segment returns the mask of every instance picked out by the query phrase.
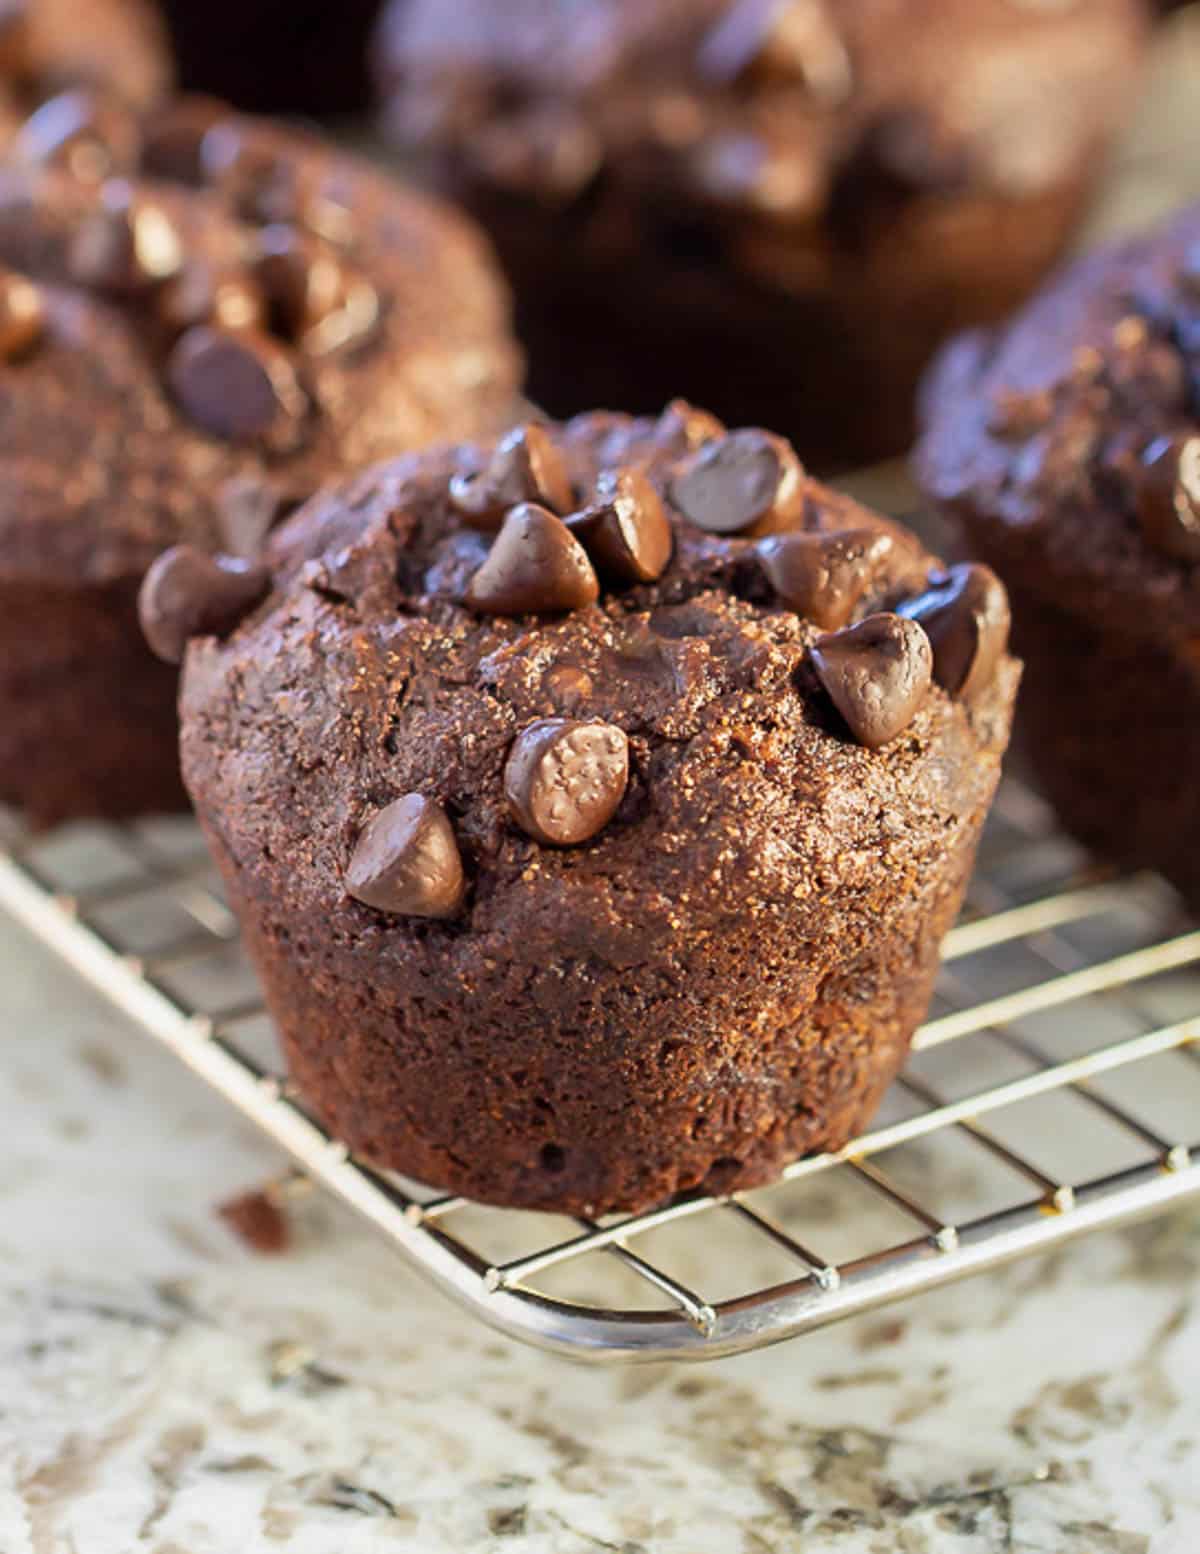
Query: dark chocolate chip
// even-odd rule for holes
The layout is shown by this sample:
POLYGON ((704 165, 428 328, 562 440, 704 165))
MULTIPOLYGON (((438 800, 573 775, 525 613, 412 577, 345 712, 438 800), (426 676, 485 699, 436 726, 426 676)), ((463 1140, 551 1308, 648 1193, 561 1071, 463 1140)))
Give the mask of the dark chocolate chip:
POLYGON ((487 558, 472 579, 467 592, 467 603, 483 613, 511 615, 568 611, 594 603, 600 594, 597 575, 585 551, 560 519, 545 508, 525 502, 509 512, 487 558))
POLYGON ((867 529, 855 529, 825 534, 801 533, 772 536, 760 541, 756 550, 764 572, 781 601, 823 630, 830 631, 845 626, 895 550, 895 541, 888 533, 867 529))
POLYGON ((270 532, 301 505, 305 499, 302 493, 288 488, 270 476, 248 475, 231 477, 221 488, 217 517, 224 552, 239 557, 257 559, 270 532))
POLYGON ((1142 530, 1149 544, 1163 554, 1185 561, 1200 561, 1200 437, 1159 438, 1144 451, 1137 495, 1137 512, 1142 530))
POLYGON ((932 648, 923 627, 914 621, 884 612, 819 639, 811 653, 818 676, 857 741, 874 750, 890 742, 910 725, 928 694, 932 676, 932 648))
POLYGON ((655 429, 655 441, 665 449, 681 455, 698 451, 701 447, 726 435, 726 426, 714 416, 682 399, 674 399, 661 413, 655 429))
POLYGON ((624 796, 628 784, 629 764, 628 742, 623 730, 606 723, 552 718, 533 723, 517 737, 504 770, 505 795, 515 820, 527 834, 545 845, 572 846, 590 840, 611 821, 624 796))
POLYGON ((225 555, 212 556, 183 544, 167 551, 153 563, 141 585, 138 603, 141 628, 154 653, 168 663, 181 663, 188 640, 196 636, 225 635, 265 596, 271 580, 267 568, 225 555))
POLYGON ((574 495, 564 456, 546 429, 535 422, 513 428, 497 445, 488 464, 479 472, 454 475, 450 484, 451 503, 470 525, 489 533, 499 529, 509 509, 523 502, 534 502, 561 516, 571 511, 574 495))
POLYGON ((213 324, 227 330, 264 329, 267 323, 267 310, 265 298, 249 276, 238 270, 217 272, 205 261, 193 261, 186 264, 181 273, 164 287, 157 299, 158 315, 171 335, 175 336, 196 325, 213 324))
POLYGON ((852 68, 847 49, 835 26, 824 0, 735 0, 703 41, 699 58, 700 70, 709 79, 725 85, 745 78, 767 84, 802 83, 817 100, 831 105, 843 101, 852 87, 852 68))
POLYGON ((279 452, 294 449, 299 443, 301 426, 309 403, 286 352, 267 337, 249 330, 232 331, 199 325, 187 331, 175 345, 168 362, 168 378, 175 397, 192 421, 210 435, 233 443, 265 445, 279 452))
POLYGON ((112 176, 133 170, 141 153, 140 134, 135 117, 112 100, 85 90, 72 90, 45 101, 24 123, 14 140, 13 157, 28 166, 51 166, 67 172, 81 183, 100 184, 112 176))
POLYGON ((0 271, 0 360, 7 362, 19 360, 29 354, 42 338, 45 324, 44 304, 39 289, 23 275, 0 271))
POLYGON ((379 319, 379 297, 366 278, 350 270, 328 245, 289 226, 273 224, 262 231, 254 268, 255 276, 269 303, 272 330, 312 354, 325 354, 366 337, 379 319))
POLYGON ((897 606, 897 614, 922 624, 933 648, 933 679, 951 694, 970 698, 989 683, 1007 647, 1011 623, 1008 595, 1000 580, 987 566, 963 563, 931 579, 926 592, 897 606))
POLYGON ((754 428, 735 431, 703 446, 673 477, 670 490, 673 502, 687 520, 708 533, 723 535, 772 532, 793 523, 802 509, 802 468, 789 443, 767 432, 754 428))
POLYGON ((388 805, 371 819, 359 836, 345 874, 345 889, 352 898, 387 914, 445 920, 458 914, 466 892, 462 858, 451 823, 440 805, 422 794, 410 793, 388 805))
POLYGON ((125 180, 114 180, 103 185, 99 208, 82 222, 71 247, 70 266, 75 279, 91 287, 122 294, 135 294, 170 280, 181 268, 183 255, 182 242, 173 220, 159 203, 137 193, 125 180))
POLYGON ((581 541, 600 573, 618 583, 647 583, 661 578, 672 556, 673 534, 661 498, 651 481, 638 469, 607 471, 598 479, 594 503, 566 520, 569 529, 581 541))

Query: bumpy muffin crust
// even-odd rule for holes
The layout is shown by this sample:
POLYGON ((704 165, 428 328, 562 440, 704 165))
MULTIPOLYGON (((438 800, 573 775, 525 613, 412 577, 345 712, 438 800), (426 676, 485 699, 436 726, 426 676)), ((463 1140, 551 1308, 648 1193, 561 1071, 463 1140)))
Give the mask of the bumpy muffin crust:
POLYGON ((1030 666, 1021 708, 1028 755, 1064 821, 1088 845, 1130 866, 1155 866, 1200 903, 1200 810, 1192 780, 1200 755, 1200 425, 1200 209, 1193 209, 1160 233, 1093 256, 1064 273, 1007 331, 966 337, 947 350, 925 389, 926 432, 917 460, 926 488, 963 527, 973 551, 999 571, 1012 593, 1017 645, 1030 666))
MULTIPOLYGON (((471 527, 448 493, 489 462, 481 448, 435 451, 380 467, 315 500, 272 539, 273 592, 226 641, 200 637, 188 649, 182 698, 184 775, 241 917, 303 1094, 343 1138, 369 1158, 489 1201, 593 1211, 649 1204, 682 1187, 747 1185, 770 1177, 794 1154, 842 1142, 864 1122, 898 1067, 929 997, 940 941, 960 903, 1007 734, 1018 669, 994 642, 983 686, 972 697, 924 690, 902 732, 877 751, 859 745, 821 682, 814 652, 823 632, 778 599, 759 559, 761 538, 701 531, 680 512, 679 470, 722 432, 710 418, 676 407, 657 421, 591 414, 550 432, 569 460, 574 502, 586 503, 603 470, 640 471, 666 500, 674 554, 658 580, 604 588, 597 602, 559 614, 512 617, 469 606, 493 538, 471 527), (545 717, 609 725, 628 739, 629 780, 613 818, 580 846, 545 846, 511 805, 514 740, 545 717), (404 794, 419 794, 450 822, 466 878, 463 902, 445 890, 424 919, 380 910, 350 896, 366 825, 404 794)), ((920 594, 936 564, 910 535, 799 474, 785 532, 856 532, 875 562, 835 604, 850 623, 920 594)))

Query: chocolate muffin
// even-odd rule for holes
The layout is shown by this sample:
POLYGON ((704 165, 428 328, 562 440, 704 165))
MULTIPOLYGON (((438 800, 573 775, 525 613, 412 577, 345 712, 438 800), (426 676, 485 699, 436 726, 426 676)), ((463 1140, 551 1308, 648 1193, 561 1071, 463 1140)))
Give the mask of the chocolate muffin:
POLYGON ((1200 903, 1200 801, 1191 775, 1200 755, 1200 233, 1200 206, 1160 233, 1095 255, 1067 271, 1004 331, 972 335, 948 348, 929 381, 924 406, 928 426, 917 460, 925 486, 963 530, 971 550, 1002 574, 1012 595, 1019 649, 1030 665, 1021 708, 1028 756, 1065 824, 1085 843, 1126 865, 1159 868, 1195 904, 1200 903))
POLYGON ((562 426, 519 426, 490 451, 469 447, 417 454, 370 471, 311 501, 269 543, 270 588, 231 631, 228 578, 196 574, 196 556, 175 550, 159 565, 181 585, 169 624, 190 638, 181 696, 184 777, 241 922, 301 1093, 338 1136, 369 1160, 488 1202, 591 1214, 642 1208, 684 1188, 735 1189, 769 1180, 795 1155, 844 1144, 867 1120, 902 1061, 931 993, 941 939, 957 914, 1007 738, 1019 667, 1008 656, 1005 594, 985 567, 943 571, 909 534, 809 479, 787 442, 757 429, 728 432, 710 416, 676 402, 657 420, 591 413, 562 426))
POLYGON ((381 3, 375 0, 231 0, 159 0, 172 38, 184 89, 218 95, 243 109, 270 113, 343 114, 362 112, 369 100, 368 40, 381 3))
POLYGON ((396 0, 382 21, 378 50, 389 131, 441 184, 466 200, 491 229, 518 290, 519 328, 531 352, 533 397, 559 413, 614 401, 650 411, 681 381, 723 415, 786 429, 805 457, 838 466, 909 447, 916 379, 939 340, 969 324, 998 317, 1025 296, 1060 252, 1088 200, 1106 145, 1138 82, 1149 23, 1145 0, 1036 4, 1020 0, 517 0, 499 9, 487 0, 396 0))
POLYGON ((0 798, 42 825, 79 815, 115 816, 183 804, 176 754, 175 674, 147 652, 136 619, 136 590, 151 560, 174 541, 252 558, 270 524, 339 472, 448 435, 475 435, 507 421, 519 377, 519 358, 508 332, 507 295, 481 236, 460 217, 311 139, 189 102, 143 120, 112 107, 78 118, 56 100, 37 111, 18 136, 18 151, 0 170, 0 798))
POLYGON ((150 0, 0 0, 0 145, 8 142, 31 111, 49 98, 70 89, 114 96, 129 106, 145 108, 162 99, 171 86, 171 69, 165 32, 150 0))

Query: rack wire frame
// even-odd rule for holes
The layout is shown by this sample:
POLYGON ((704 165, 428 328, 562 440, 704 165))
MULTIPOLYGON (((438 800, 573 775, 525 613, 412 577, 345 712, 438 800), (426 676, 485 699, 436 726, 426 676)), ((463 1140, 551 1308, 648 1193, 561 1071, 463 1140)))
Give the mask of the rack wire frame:
POLYGON ((416 1268, 481 1320, 509 1335, 576 1358, 607 1361, 700 1360, 757 1348, 1052 1247, 1072 1237, 1160 1211, 1200 1194, 1200 930, 1187 922, 1167 887, 1149 877, 1121 881, 1090 865, 1056 835, 1044 806, 1014 781, 1005 780, 964 919, 948 938, 938 1002, 914 1043, 914 1062, 895 1086, 900 1113, 837 1152, 794 1162, 778 1185, 718 1198, 687 1195, 643 1215, 567 1222, 471 1205, 370 1168, 320 1126, 277 1068, 243 1033, 262 1023, 261 1003, 229 969, 240 953, 236 928, 194 829, 174 827, 167 847, 152 826, 84 828, 66 841, 31 837, 8 815, 0 829, 0 905, 263 1131, 304 1173, 362 1216, 416 1268), (924 1150, 948 1136, 965 1141, 1022 1189, 987 1211, 948 1217, 939 1204, 937 1166, 917 1158, 919 1185, 892 1164, 906 1150, 924 1150), (866 1191, 900 1226, 849 1256, 834 1256, 797 1231, 806 1192, 825 1191, 834 1175, 866 1191), (1033 1145, 1016 1145, 1002 1123, 1028 1105, 1063 1107, 1069 1098, 1131 1146, 1076 1173, 1052 1169, 1039 1156, 1038 1137, 1063 1139, 1077 1124, 1044 1111, 1033 1145), (707 1274, 723 1260, 722 1231, 733 1224, 784 1263, 785 1273, 722 1300, 706 1292, 707 1274), (1170 1055, 1187 1063, 1170 1084, 1174 1129, 1115 1093, 1139 1067, 1170 1055), (113 923, 140 903, 156 919, 167 900, 183 927, 140 952, 113 923), (208 1008, 178 991, 178 974, 212 961, 230 996, 208 1008), (653 1251, 657 1232, 686 1229, 701 1276, 684 1279, 653 1251), (921 1070, 925 1056, 954 1048, 957 1094, 947 1094, 921 1070), (1028 1027, 1049 1016, 1065 1019, 1074 1034, 1067 1054, 1030 1037, 1028 1027), (1136 1033, 1079 1043, 1090 1017, 1115 1011, 1136 1033), (486 1248, 490 1229, 520 1226, 522 1251, 506 1257, 486 1248), (611 1260, 621 1264, 627 1294, 615 1302, 606 1281, 588 1274, 611 1260), (996 966, 1015 955, 1022 972, 1012 986, 996 991, 996 966), (1116 953, 1096 953, 1097 931, 1101 924, 1117 929, 1116 953), (986 1072, 998 1052, 1021 1069, 1000 1078, 986 1072), (109 861, 105 871, 77 872, 99 845, 109 861), (1045 864, 1032 888, 1019 882, 1030 860, 1045 864), (554 1277, 566 1273, 576 1282, 569 1296, 554 1292, 554 1277), (1194 1097, 1181 1108, 1179 1086, 1194 1082, 1194 1097), (971 1044, 985 1062, 956 1062, 971 1044), (1166 990, 1172 1018, 1160 1016, 1166 990), (971 967, 986 968, 985 988, 971 967))

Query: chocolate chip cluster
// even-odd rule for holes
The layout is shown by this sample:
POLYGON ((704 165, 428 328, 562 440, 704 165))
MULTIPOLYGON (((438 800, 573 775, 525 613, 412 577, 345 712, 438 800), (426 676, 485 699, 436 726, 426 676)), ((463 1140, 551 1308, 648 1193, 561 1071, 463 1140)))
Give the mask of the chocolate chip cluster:
MULTIPOLYGON (((658 422, 655 441, 678 454, 663 487, 684 524, 754 559, 778 601, 820 629, 808 655, 816 678, 852 736, 870 750, 887 745, 911 726, 935 682, 951 695, 971 699, 989 683, 1007 645, 1010 621, 1006 592, 988 568, 968 563, 931 575, 923 592, 855 621, 866 601, 888 593, 897 568, 898 541, 885 530, 862 526, 824 533, 802 528, 810 489, 791 445, 758 428, 731 431, 678 402, 658 422)), ((466 525, 493 537, 490 552, 468 585, 464 603, 481 614, 524 615, 581 610, 598 602, 603 582, 616 589, 660 581, 671 564, 675 538, 664 501, 645 469, 635 463, 607 469, 596 479, 591 500, 579 507, 564 451, 546 427, 529 422, 504 437, 487 463, 451 478, 449 503, 466 525)), ((542 847, 574 847, 594 839, 617 815, 629 782, 629 742, 623 730, 609 723, 555 717, 536 720, 515 737, 502 776, 509 817, 542 847)), ((465 896, 463 863, 450 819, 434 799, 411 792, 370 819, 352 853, 345 877, 347 893, 365 904, 396 915, 443 919, 457 915, 465 896)))
MULTIPOLYGON (((104 97, 76 90, 44 103, 21 128, 12 153, 18 165, 64 175, 86 208, 66 257, 71 281, 132 312, 175 402, 197 427, 214 438, 286 455, 302 446, 316 404, 305 374, 308 362, 365 343, 379 324, 382 306, 376 288, 349 256, 350 212, 321 193, 299 164, 213 104, 186 102, 147 123, 104 97), (216 198, 234 237, 219 258, 189 248, 213 213, 205 207, 191 224, 183 189, 169 190, 165 182, 197 190, 206 202, 216 198)), ((44 328, 43 310, 30 281, 10 274, 0 277, 0 357, 11 362, 29 355, 44 328)), ((56 186, 50 182, 36 197, 54 201, 56 186)))

